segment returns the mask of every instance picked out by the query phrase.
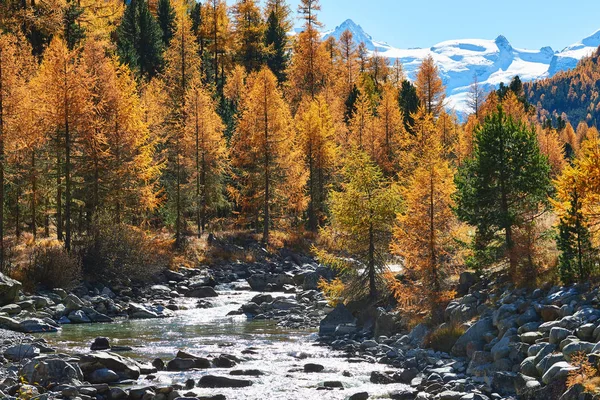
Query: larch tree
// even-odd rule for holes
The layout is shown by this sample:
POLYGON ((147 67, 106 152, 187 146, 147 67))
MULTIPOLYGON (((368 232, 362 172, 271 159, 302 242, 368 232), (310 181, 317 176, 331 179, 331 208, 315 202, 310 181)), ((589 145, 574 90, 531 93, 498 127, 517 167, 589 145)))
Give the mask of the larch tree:
MULTIPOLYGON (((95 126, 96 132, 86 135, 86 146, 92 166, 91 181, 91 200, 88 208, 90 221, 99 210, 109 211, 115 217, 115 222, 136 221, 141 212, 154 210, 159 204, 157 185, 160 170, 155 161, 155 144, 146 125, 140 99, 137 92, 137 86, 130 69, 116 59, 107 57, 97 42, 89 41, 84 52, 84 59, 90 76, 93 80, 92 93, 95 100, 96 121, 95 126)), ((88 193, 90 188, 85 188, 88 193)))
POLYGON ((453 180, 454 172, 445 156, 445 149, 439 137, 433 134, 427 140, 419 153, 417 166, 407 179, 402 188, 403 207, 397 218, 394 234, 394 240, 391 247, 394 253, 403 257, 408 275, 421 284, 422 292, 414 294, 419 298, 427 299, 431 310, 438 311, 438 303, 448 297, 444 292, 448 290, 447 277, 449 276, 453 255, 454 242, 452 233, 457 224, 453 209, 454 205, 453 196, 456 190, 453 180))
POLYGON ((339 41, 341 60, 343 66, 344 74, 343 80, 345 89, 345 96, 348 97, 352 91, 356 81, 358 73, 357 51, 357 47, 352 34, 348 29, 341 34, 339 41))
POLYGON ((439 75, 439 71, 432 56, 428 55, 423 61, 417 73, 416 84, 417 93, 421 103, 425 108, 427 112, 433 114, 436 118, 443 109, 445 97, 445 88, 439 75))
POLYGON ((307 99, 301 105, 295 122, 299 137, 299 141, 308 171, 308 193, 309 197, 308 210, 308 228, 315 231, 325 218, 326 212, 326 198, 337 158, 337 147, 335 141, 335 129, 328 105, 323 96, 318 96, 312 100, 307 99))
POLYGON ((259 70, 263 65, 265 61, 265 47, 264 38, 266 26, 263 20, 260 8, 256 0, 237 0, 232 7, 234 38, 234 52, 236 61, 246 68, 247 72, 251 72, 259 70))
POLYGON ((202 88, 200 81, 196 80, 187 90, 185 103, 186 107, 185 134, 189 168, 192 172, 191 181, 193 187, 196 216, 197 234, 201 236, 209 222, 210 217, 215 215, 219 209, 226 205, 224 185, 224 179, 228 166, 228 150, 223 136, 224 126, 216 110, 214 102, 208 92, 202 88))
POLYGON ((592 236, 588 219, 585 214, 585 209, 587 187, 584 186, 584 176, 578 165, 568 165, 555 182, 557 193, 553 201, 554 209, 559 219, 557 242, 557 247, 560 252, 558 269, 561 280, 566 284, 577 282, 585 282, 590 276, 598 261, 598 253, 592 244, 592 236))
POLYGON ((375 143, 370 141, 368 139, 376 133, 371 130, 374 126, 373 104, 369 96, 365 93, 360 93, 354 107, 355 107, 354 112, 349 123, 349 135, 348 140, 345 141, 345 146, 353 146, 365 151, 375 160, 375 143))
POLYGON ((475 74, 472 82, 469 89, 467 101, 467 105, 478 120, 483 116, 480 115, 481 107, 485 100, 485 94, 484 90, 482 86, 479 82, 477 75, 475 74))
POLYGON ((202 14, 204 17, 204 35, 206 38, 206 47, 205 51, 208 55, 205 59, 206 65, 204 67, 207 81, 216 87, 217 93, 222 94, 225 83, 226 69, 225 65, 227 61, 226 53, 230 46, 231 36, 227 6, 225 0, 209 0, 204 3, 204 11, 202 14))
POLYGON ((27 65, 33 65, 33 60, 29 54, 31 50, 27 45, 19 44, 19 38, 10 34, 1 34, 0 39, 0 269, 4 267, 5 259, 4 243, 5 211, 6 206, 5 193, 5 178, 7 168, 6 157, 6 150, 8 142, 17 136, 18 128, 22 123, 32 119, 30 111, 23 108, 27 92, 25 88, 30 71, 27 65))
POLYGON ((290 71, 290 76, 295 92, 294 96, 298 102, 305 93, 314 98, 323 89, 327 81, 327 75, 329 63, 327 54, 324 47, 321 44, 321 40, 319 28, 323 25, 317 18, 317 13, 321 8, 318 0, 302 0, 297 10, 304 21, 304 29, 296 39, 290 71))
POLYGON ((407 134, 404 128, 402 111, 401 113, 397 100, 398 96, 396 88, 390 85, 384 85, 382 93, 382 97, 377 108, 377 118, 375 123, 376 135, 376 162, 387 176, 391 176, 399 171, 400 154, 407 134))
POLYGON ((164 75, 170 103, 168 152, 167 183, 172 187, 170 199, 171 205, 175 210, 175 232, 176 246, 180 247, 182 243, 182 237, 185 226, 185 215, 184 192, 188 176, 185 164, 185 150, 186 98, 186 94, 193 82, 200 78, 201 61, 199 57, 198 45, 192 30, 192 25, 185 1, 181 0, 175 6, 176 16, 176 28, 170 45, 165 54, 166 65, 164 75))
POLYGON ((232 165, 238 170, 237 177, 242 207, 246 213, 254 214, 256 229, 262 221, 262 237, 264 242, 268 242, 271 228, 275 219, 285 217, 285 211, 303 211, 306 205, 304 191, 306 175, 294 132, 289 109, 281 94, 276 77, 268 68, 264 68, 249 77, 246 92, 244 96, 238 128, 232 139, 232 165))
POLYGON ((368 298, 375 301, 381 293, 385 284, 383 273, 386 268, 394 218, 399 208, 399 197, 394 189, 385 179, 382 172, 366 153, 355 148, 345 158, 342 173, 341 189, 332 191, 330 197, 330 224, 321 230, 321 246, 316 253, 321 262, 335 267, 346 281, 346 286, 343 292, 346 300, 368 298), (362 265, 347 262, 350 258, 359 261, 362 265))
POLYGON ((484 125, 476 132, 474 149, 472 157, 464 162, 456 177, 457 193, 457 212, 459 218, 477 228, 477 250, 480 254, 491 253, 496 246, 494 242, 499 241, 509 262, 509 270, 511 277, 516 278, 517 269, 520 261, 515 251, 514 233, 516 229, 523 226, 533 210, 544 209, 551 189, 550 180, 550 169, 547 159, 540 151, 535 132, 505 114, 500 106, 497 112, 486 118, 484 125))
POLYGON ((544 128, 540 125, 536 125, 536 130, 538 142, 541 151, 547 158, 551 168, 551 177, 554 179, 558 177, 566 165, 565 154, 565 145, 560 140, 558 132, 551 128, 544 128))
POLYGON ((72 236, 73 182, 73 157, 75 148, 83 135, 90 129, 90 118, 92 114, 92 109, 90 87, 90 78, 83 64, 78 50, 69 50, 63 40, 59 38, 54 38, 45 54, 37 78, 36 86, 45 89, 38 92, 39 102, 48 133, 55 145, 56 161, 56 227, 59 240, 64 240, 65 248, 70 252, 72 236), (64 188, 64 217, 62 213, 63 186, 64 188))

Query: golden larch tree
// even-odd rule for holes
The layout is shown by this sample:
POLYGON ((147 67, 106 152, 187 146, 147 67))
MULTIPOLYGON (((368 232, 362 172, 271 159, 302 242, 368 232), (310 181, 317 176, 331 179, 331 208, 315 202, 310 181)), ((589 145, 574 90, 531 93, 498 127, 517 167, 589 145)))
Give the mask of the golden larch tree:
POLYGON ((432 56, 428 55, 423 61, 417 73, 416 82, 417 93, 422 105, 424 105, 426 111, 435 116, 436 118, 443 109, 445 97, 445 88, 439 75, 439 71, 432 56))
POLYGON ((377 117, 375 125, 376 133, 376 162, 388 177, 399 171, 400 153, 406 140, 407 133, 404 127, 404 118, 398 102, 398 92, 394 86, 388 84, 383 87, 382 96, 377 111, 377 117))
POLYGON ((329 186, 335 166, 337 154, 337 147, 335 141, 335 129, 328 105, 323 96, 318 96, 312 100, 307 97, 301 105, 295 121, 299 141, 308 171, 308 193, 309 197, 308 210, 308 225, 311 230, 315 230, 325 220, 325 204, 329 186))
POLYGON ((186 170, 184 149, 185 143, 186 105, 186 94, 193 82, 200 79, 201 63, 197 41, 192 32, 192 26, 185 1, 181 0, 175 7, 176 15, 175 31, 165 55, 166 67, 164 73, 164 78, 170 102, 169 128, 168 153, 168 174, 173 177, 171 196, 172 205, 175 209, 175 232, 176 246, 179 247, 182 243, 182 235, 185 227, 184 204, 184 196, 183 191, 187 181, 188 175, 186 170))
POLYGON ((453 240, 452 231, 457 224, 453 209, 454 203, 452 198, 456 190, 453 180, 454 172, 446 159, 443 145, 437 136, 433 135, 426 140, 418 157, 418 164, 402 189, 403 209, 397 216, 392 251, 404 258, 408 275, 420 282, 424 293, 419 293, 418 296, 426 296, 432 309, 436 308, 437 302, 445 298, 446 280, 451 265, 453 240))
POLYGON ((186 122, 185 126, 186 132, 185 137, 187 142, 188 162, 193 165, 189 168, 193 171, 191 175, 194 192, 194 198, 196 214, 197 233, 199 237, 203 233, 211 215, 215 215, 219 208, 224 206, 226 202, 224 195, 224 176, 228 166, 228 150, 223 135, 224 125, 216 110, 215 104, 208 92, 202 88, 200 81, 195 81, 189 88, 186 95, 186 122))
POLYGON ((293 127, 290 111, 280 92, 275 75, 266 67, 249 77, 246 92, 244 96, 238 128, 232 139, 232 164, 238 171, 237 180, 240 190, 239 198, 246 213, 254 214, 256 227, 262 222, 263 241, 268 243, 271 225, 275 219, 285 217, 288 212, 302 212, 306 205, 304 191, 306 175, 293 127), (262 221, 259 220, 262 212, 262 221))
POLYGON ((93 112, 93 105, 91 101, 91 80, 81 59, 79 49, 69 50, 65 42, 59 38, 54 38, 45 53, 36 81, 36 87, 45 89, 38 91, 38 104, 43 115, 46 131, 55 145, 56 167, 56 226, 58 239, 63 241, 63 228, 65 248, 71 250, 72 229, 73 187, 73 157, 76 145, 80 145, 81 138, 91 129, 93 112), (62 212, 63 202, 62 202, 64 186, 64 218, 62 212))

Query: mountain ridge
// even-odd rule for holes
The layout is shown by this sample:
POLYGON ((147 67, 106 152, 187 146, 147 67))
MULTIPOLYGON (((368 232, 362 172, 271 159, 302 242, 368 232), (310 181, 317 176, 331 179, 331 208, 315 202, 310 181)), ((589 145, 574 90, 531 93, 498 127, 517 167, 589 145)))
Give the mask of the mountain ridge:
POLYGON ((485 39, 459 39, 442 41, 428 48, 415 48, 403 49, 394 47, 388 43, 376 40, 352 19, 348 19, 334 29, 323 33, 324 40, 333 35, 337 40, 346 29, 352 32, 356 43, 364 42, 371 55, 376 51, 379 55, 390 59, 391 63, 398 58, 402 63, 406 74, 409 80, 414 80, 419 66, 426 55, 432 55, 440 70, 440 74, 446 86, 447 107, 454 110, 460 115, 468 112, 467 98, 470 86, 476 76, 479 83, 487 90, 496 89, 501 82, 507 83, 517 74, 525 82, 551 77, 561 71, 573 69, 582 58, 591 55, 600 45, 600 29, 582 40, 556 52, 549 46, 545 46, 538 50, 522 49, 513 47, 508 39, 501 34, 493 40, 485 39))

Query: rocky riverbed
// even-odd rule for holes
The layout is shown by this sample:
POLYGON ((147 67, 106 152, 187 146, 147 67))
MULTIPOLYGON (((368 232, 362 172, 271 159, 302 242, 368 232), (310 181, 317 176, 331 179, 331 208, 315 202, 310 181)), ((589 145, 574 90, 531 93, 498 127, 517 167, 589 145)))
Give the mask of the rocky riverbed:
POLYGON ((423 324, 403 333, 402 314, 379 308, 371 311, 368 318, 341 305, 331 309, 317 288, 319 278, 331 279, 332 273, 310 259, 291 255, 270 262, 234 263, 211 268, 164 271, 151 285, 127 287, 82 286, 70 294, 60 290, 24 296, 19 283, 0 275, 0 327, 7 329, 0 330, 0 397, 89 399, 173 400, 177 398, 224 399, 282 399, 313 398, 357 400, 371 398, 456 400, 517 398, 530 399, 587 399, 578 385, 567 391, 564 383, 569 372, 577 367, 571 363, 574 355, 583 352, 595 363, 600 359, 600 292, 587 286, 547 287, 534 290, 516 289, 500 280, 490 281, 463 273, 458 289, 463 295, 448 305, 445 314, 445 325, 463 325, 465 332, 446 353, 427 349, 430 328, 423 324))

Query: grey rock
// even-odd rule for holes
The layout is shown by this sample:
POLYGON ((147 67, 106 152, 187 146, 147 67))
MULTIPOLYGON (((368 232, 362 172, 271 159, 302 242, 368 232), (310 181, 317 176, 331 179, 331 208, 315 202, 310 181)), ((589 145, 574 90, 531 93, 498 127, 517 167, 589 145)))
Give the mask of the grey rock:
POLYGON ((121 380, 128 379, 138 379, 141 373, 139 365, 135 361, 117 354, 108 352, 96 352, 82 356, 79 362, 80 367, 86 377, 94 371, 102 368, 106 368, 115 372, 116 372, 121 380))
POLYGON ((573 354, 582 352, 586 354, 590 354, 596 345, 593 343, 580 341, 576 341, 565 346, 562 351, 567 361, 570 361, 573 354))
POLYGON ((95 384, 112 383, 120 381, 119 375, 115 372, 109 369, 105 368, 101 368, 90 373, 87 377, 87 379, 90 383, 95 384))
POLYGON ((77 364, 73 364, 59 358, 48 358, 46 359, 34 359, 29 361, 23 366, 19 372, 19 376, 29 382, 35 382, 44 387, 51 383, 68 384, 75 380, 79 381, 83 381, 83 375, 81 370, 77 364))
POLYGON ((185 294, 186 297, 201 298, 208 298, 217 297, 218 295, 214 288, 209 286, 201 286, 191 290, 185 294))
POLYGON ((550 329, 549 339, 549 343, 554 344, 558 344, 567 337, 572 334, 572 331, 559 327, 554 327, 550 329))
POLYGON ((494 330, 493 322, 492 318, 482 318, 469 328, 456 342, 452 349, 452 353, 457 356, 467 356, 467 346, 472 348, 481 350, 485 344, 484 336, 494 330))
POLYGON ((247 387, 252 385, 252 381, 247 380, 235 379, 220 376, 210 375, 205 375, 200 378, 198 385, 199 387, 210 388, 236 388, 247 387))
POLYGON ((332 311, 320 322, 319 333, 320 336, 330 335, 334 334, 336 329, 338 325, 345 324, 354 324, 356 321, 355 317, 352 314, 346 307, 346 306, 341 303, 336 306, 336 308, 332 311))
POLYGON ((19 292, 22 286, 21 283, 1 273, 0 274, 0 306, 4 306, 8 304, 15 302, 18 298, 19 292))
POLYGON ((68 318, 71 322, 75 324, 90 323, 92 322, 88 316, 81 310, 75 310, 77 311, 72 311, 68 316, 68 318))
POLYGON ((40 350, 36 347, 28 344, 18 344, 20 345, 15 345, 8 348, 4 351, 4 357, 10 360, 15 361, 20 361, 24 359, 30 359, 36 357, 40 354, 40 350))
POLYGON ((550 367, 547 372, 543 375, 542 380, 544 384, 549 384, 552 380, 557 379, 564 379, 568 376, 569 372, 578 369, 567 362, 558 362, 550 367))

